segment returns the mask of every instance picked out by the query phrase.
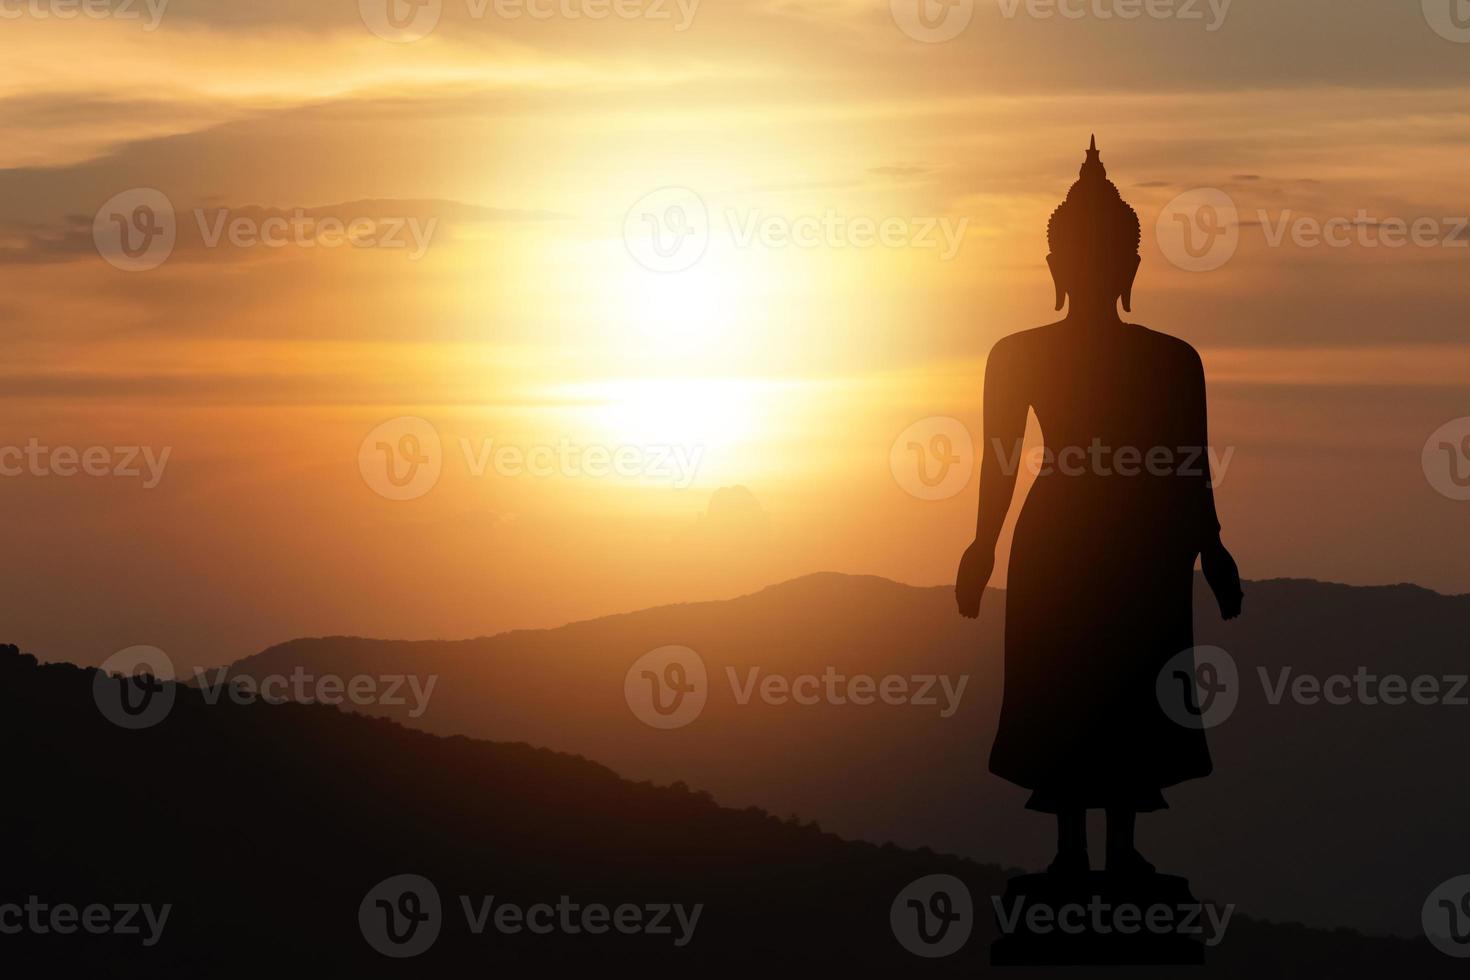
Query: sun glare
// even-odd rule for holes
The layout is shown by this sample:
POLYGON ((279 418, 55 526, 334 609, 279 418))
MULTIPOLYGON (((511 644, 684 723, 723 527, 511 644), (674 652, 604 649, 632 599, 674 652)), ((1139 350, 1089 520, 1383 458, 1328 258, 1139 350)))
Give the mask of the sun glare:
POLYGON ((742 379, 716 378, 644 378, 607 380, 558 388, 560 396, 584 402, 585 420, 589 428, 614 441, 641 445, 679 443, 722 447, 750 439, 759 432, 764 397, 760 383, 742 379))

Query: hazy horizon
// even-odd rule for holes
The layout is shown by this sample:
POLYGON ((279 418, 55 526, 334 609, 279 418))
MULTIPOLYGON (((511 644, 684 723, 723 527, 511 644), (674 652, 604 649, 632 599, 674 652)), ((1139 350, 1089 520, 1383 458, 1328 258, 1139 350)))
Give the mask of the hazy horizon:
MULTIPOLYGON (((174 670, 183 669, 186 673, 179 679, 190 680, 189 669, 222 666, 300 641, 331 639, 367 640, 394 643, 463 643, 494 639, 512 633, 550 631, 594 623, 606 620, 692 605, 714 605, 735 602, 817 578, 828 577, 877 580, 883 584, 918 590, 951 589, 954 583, 913 583, 865 572, 839 572, 822 570, 806 573, 739 592, 658 603, 591 614, 561 622, 536 625, 516 625, 489 633, 459 636, 449 635, 425 635, 411 636, 352 634, 304 633, 272 640, 260 646, 211 661, 191 661, 188 657, 172 658, 174 670)), ((1443 593, 1409 582, 1366 584, 1354 584, 1300 577, 1279 577, 1270 579, 1243 580, 1246 586, 1279 583, 1306 583, 1355 589, 1392 589, 1402 587, 1424 589, 1444 598, 1463 598, 1470 593, 1443 593)), ((22 646, 22 651, 36 656, 43 663, 74 663, 80 666, 98 666, 92 663, 50 656, 42 649, 27 650, 22 646)), ((987 592, 1005 593, 1004 584, 987 586, 987 592)), ((1214 616, 1213 609, 1205 608, 1195 612, 1206 617, 1214 616)))

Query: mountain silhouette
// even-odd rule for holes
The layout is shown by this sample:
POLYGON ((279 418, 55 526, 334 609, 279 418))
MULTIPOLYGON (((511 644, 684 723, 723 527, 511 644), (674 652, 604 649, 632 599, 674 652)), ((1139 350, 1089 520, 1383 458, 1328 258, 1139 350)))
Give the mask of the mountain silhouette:
MULTIPOLYGON (((66 664, 41 665, 12 646, 0 648, 0 730, 7 738, 6 872, 0 882, 0 909, 20 903, 169 904, 166 927, 151 947, 123 935, 2 934, 0 944, 8 975, 246 976, 270 969, 297 975, 437 977, 470 969, 524 976, 527 969, 635 967, 661 977, 692 969, 720 977, 779 967, 782 976, 809 973, 973 974, 996 931, 989 900, 1006 886, 1001 868, 934 853, 843 840, 810 824, 719 806, 702 792, 630 782, 583 758, 524 745, 435 736, 323 705, 209 702, 202 691, 171 685, 172 709, 153 726, 129 731, 104 718, 94 692, 114 678, 66 664), (547 903, 701 907, 696 928, 681 947, 664 935, 472 933, 458 897, 529 905, 547 903), (890 908, 909 883, 934 873, 957 877, 975 899, 974 934, 962 950, 941 960, 914 957, 895 939, 890 908), (386 957, 370 946, 363 924, 379 909, 403 908, 439 930, 428 947, 411 961, 386 957), (371 900, 383 883, 406 873, 431 881, 442 908, 371 900)), ((1201 975, 1272 977, 1299 976, 1304 963, 1319 975, 1376 977, 1391 969, 1422 977, 1449 976, 1459 965, 1418 941, 1269 925, 1236 915, 1201 975)), ((829 581, 798 583, 797 590, 833 586, 829 581)))
MULTIPOLYGON (((233 664, 230 673, 263 676, 301 666, 317 673, 437 675, 437 684, 422 716, 410 719, 407 707, 365 707, 429 731, 532 743, 593 758, 629 778, 697 784, 725 805, 761 807, 814 820, 845 837, 920 846, 1031 869, 1044 867, 1055 843, 1049 820, 1022 810, 1026 794, 985 770, 1001 694, 1002 593, 989 591, 978 623, 954 617, 951 589, 912 587, 873 577, 817 574, 730 600, 668 606, 541 630, 460 641, 393 641, 340 637, 294 640, 233 664), (970 675, 953 717, 940 717, 941 706, 770 705, 756 696, 737 704, 727 671, 744 687, 751 676, 820 674, 830 666, 848 675, 970 675), (706 662, 712 689, 699 718, 676 731, 652 729, 633 716, 622 696, 625 673, 641 654, 667 644, 687 645, 706 662)), ((1265 918, 1407 936, 1419 935, 1421 903, 1437 884, 1464 870, 1443 857, 1457 853, 1470 797, 1441 746, 1461 744, 1466 707, 1403 705, 1269 703, 1262 669, 1273 692, 1283 678, 1369 672, 1443 677, 1466 673, 1462 641, 1470 627, 1470 596, 1445 596, 1411 585, 1358 587, 1303 580, 1249 582, 1251 616, 1221 623, 1202 581, 1197 581, 1195 643, 1225 648, 1238 666, 1242 694, 1232 716, 1209 732, 1215 774, 1170 790, 1170 806, 1185 819, 1138 818, 1160 871, 1187 874, 1196 891, 1265 918)))

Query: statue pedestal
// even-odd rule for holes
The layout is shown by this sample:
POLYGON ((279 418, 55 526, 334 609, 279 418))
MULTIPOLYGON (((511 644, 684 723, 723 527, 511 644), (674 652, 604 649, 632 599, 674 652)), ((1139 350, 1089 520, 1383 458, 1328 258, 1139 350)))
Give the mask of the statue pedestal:
POLYGON ((991 965, 1202 965, 1210 919, 1182 877, 1166 875, 1120 877, 1101 872, 1074 875, 1029 874, 1009 879, 1006 894, 993 909, 1001 936, 991 946, 991 965))

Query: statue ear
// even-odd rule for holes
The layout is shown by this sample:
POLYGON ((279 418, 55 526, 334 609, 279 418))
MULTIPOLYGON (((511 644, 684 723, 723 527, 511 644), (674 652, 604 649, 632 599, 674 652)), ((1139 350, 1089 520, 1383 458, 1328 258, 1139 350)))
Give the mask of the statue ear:
POLYGON ((1056 260, 1054 254, 1048 254, 1046 260, 1053 280, 1055 293, 1055 311, 1062 311, 1067 294, 1058 271, 1056 260))
POLYGON ((1122 307, 1125 312, 1131 312, 1131 292, 1141 260, 1140 256, 1134 255, 1130 266, 1126 272, 1126 278, 1121 295, 1122 307))

